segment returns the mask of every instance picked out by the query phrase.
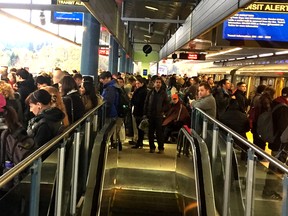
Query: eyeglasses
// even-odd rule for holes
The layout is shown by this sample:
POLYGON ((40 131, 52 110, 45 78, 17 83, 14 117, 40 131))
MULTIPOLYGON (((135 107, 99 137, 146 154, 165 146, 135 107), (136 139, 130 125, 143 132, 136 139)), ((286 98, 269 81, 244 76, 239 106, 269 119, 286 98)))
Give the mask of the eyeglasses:
POLYGON ((172 98, 172 100, 177 100, 177 98, 172 98))

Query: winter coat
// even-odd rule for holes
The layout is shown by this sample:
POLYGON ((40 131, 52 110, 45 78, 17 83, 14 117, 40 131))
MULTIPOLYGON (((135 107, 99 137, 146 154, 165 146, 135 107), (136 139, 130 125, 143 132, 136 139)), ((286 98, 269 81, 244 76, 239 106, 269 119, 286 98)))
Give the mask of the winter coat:
POLYGON ((134 91, 131 101, 131 105, 134 106, 133 115, 137 117, 142 117, 144 112, 144 107, 145 99, 147 95, 147 91, 148 93, 146 86, 142 86, 134 91))
POLYGON ((144 109, 144 115, 146 115, 148 117, 154 117, 158 118, 163 117, 164 113, 169 109, 169 102, 167 94, 165 90, 163 89, 158 90, 160 91, 156 91, 155 88, 149 91, 147 95, 145 100, 144 109))
POLYGON ((40 147, 46 143, 59 134, 62 127, 62 119, 63 121, 65 115, 64 114, 61 110, 55 107, 54 107, 42 111, 41 113, 30 120, 28 124, 27 130, 27 134, 32 137, 34 138, 35 144, 39 147, 40 147))
POLYGON ((62 97, 66 110, 70 124, 71 124, 83 117, 83 116, 85 113, 85 107, 83 103, 77 90, 73 90, 69 92, 66 95, 62 97))
POLYGON ((171 107, 167 113, 162 125, 165 126, 172 122, 173 122, 182 126, 185 125, 185 124, 190 126, 190 116, 188 111, 183 103, 179 100, 176 104, 172 104, 171 107))
MULTIPOLYGON (((276 135, 275 139, 273 143, 269 143, 269 148, 273 151, 277 151, 280 149, 281 145, 280 137, 281 135, 288 125, 288 106, 281 106, 274 111, 272 115, 273 119, 273 126, 274 134, 276 135)), ((279 104, 284 104, 288 105, 288 102, 285 97, 283 97, 281 96, 272 101, 272 108, 279 104)), ((288 145, 288 143, 284 143, 283 145, 288 145)))
POLYGON ((112 80, 104 85, 103 84, 103 89, 102 96, 105 102, 106 110, 106 116, 109 118, 118 118, 117 107, 119 103, 119 96, 116 88, 120 88, 119 87, 114 79, 112 80))
POLYGON ((236 98, 236 99, 238 102, 240 108, 240 112, 241 111, 244 113, 246 113, 247 108, 249 104, 249 102, 245 95, 245 92, 243 92, 237 89, 234 94, 234 95, 236 98))
POLYGON ((214 95, 216 101, 217 111, 217 118, 219 119, 221 116, 226 110, 229 104, 230 100, 230 93, 225 91, 223 88, 218 88, 220 89, 217 89, 214 95))

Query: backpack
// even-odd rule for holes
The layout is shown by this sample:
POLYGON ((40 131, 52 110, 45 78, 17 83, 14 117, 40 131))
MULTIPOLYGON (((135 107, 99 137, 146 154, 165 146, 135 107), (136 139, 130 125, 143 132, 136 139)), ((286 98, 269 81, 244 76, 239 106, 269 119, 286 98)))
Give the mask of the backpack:
POLYGON ((117 111, 118 117, 123 118, 127 116, 127 115, 130 111, 130 101, 127 94, 126 93, 123 89, 115 87, 118 93, 118 100, 117 111))
POLYGON ((27 135, 26 131, 23 127, 19 127, 15 132, 11 133, 8 129, 4 130, 1 134, 1 153, 0 157, 1 161, 1 168, 3 169, 5 165, 5 161, 10 161, 15 165, 17 164, 28 156, 35 150, 36 150, 36 145, 33 138, 27 135))
POLYGON ((264 141, 269 143, 273 143, 276 137, 276 134, 274 133, 273 124, 273 112, 279 108, 283 106, 287 106, 284 104, 277 104, 272 110, 263 112, 263 113, 259 115, 257 122, 257 132, 260 138, 264 141))

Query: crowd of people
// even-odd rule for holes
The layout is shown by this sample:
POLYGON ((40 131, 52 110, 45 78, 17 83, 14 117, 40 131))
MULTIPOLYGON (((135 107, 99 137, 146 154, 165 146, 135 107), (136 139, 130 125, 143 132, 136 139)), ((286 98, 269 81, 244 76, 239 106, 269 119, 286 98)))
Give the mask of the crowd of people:
MULTIPOLYGON (((99 82, 96 87, 93 78, 76 73, 70 74, 63 71, 59 68, 55 69, 51 76, 44 73, 34 78, 26 69, 22 68, 18 70, 14 69, 1 71, 0 93, 3 97, 0 101, 1 114, 8 124, 4 124, 3 130, 7 130, 12 134, 18 127, 23 127, 28 135, 33 137, 37 147, 41 146, 61 132, 64 128, 78 120, 88 111, 96 106, 98 99, 96 92, 102 95, 105 102, 107 122, 115 120, 116 130, 111 141, 111 146, 122 150, 122 145, 125 140, 125 135, 131 137, 130 143, 134 149, 143 148, 144 136, 147 132, 149 144, 149 152, 154 153, 157 147, 160 154, 164 153, 164 143, 175 142, 175 135, 183 125, 191 125, 191 108, 199 108, 212 117, 217 119, 241 135, 246 139, 246 132, 251 131, 253 135, 254 144, 265 150, 266 143, 262 140, 257 131, 257 120, 261 114, 270 110, 278 104, 284 104, 273 112, 273 124, 275 132, 275 138, 273 143, 268 144, 274 156, 284 149, 288 143, 281 143, 280 137, 288 124, 288 87, 283 88, 281 96, 274 98, 275 90, 271 86, 259 85, 252 99, 248 100, 246 96, 246 83, 242 82, 237 83, 236 89, 232 89, 230 80, 222 79, 216 85, 213 78, 206 75, 190 77, 173 75, 151 76, 147 78, 138 75, 134 76, 126 73, 113 74, 108 71, 104 71, 98 75, 99 82), (120 99, 124 95, 129 102, 128 112, 119 114, 119 107, 120 99), (147 131, 141 127, 143 122, 148 122, 147 131), (9 124, 8 116, 13 116, 13 124, 9 124), (156 137, 158 147, 154 142, 156 137), (14 112, 8 107, 12 107, 14 112)), ((264 195, 280 198, 281 196, 274 191, 266 189, 264 195)), ((246 147, 238 143, 242 152, 242 160, 247 158, 246 147)))

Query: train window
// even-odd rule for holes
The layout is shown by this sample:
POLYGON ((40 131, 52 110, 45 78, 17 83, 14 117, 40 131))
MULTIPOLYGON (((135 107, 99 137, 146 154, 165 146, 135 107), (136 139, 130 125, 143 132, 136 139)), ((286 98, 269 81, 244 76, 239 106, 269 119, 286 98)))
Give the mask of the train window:
POLYGON ((225 75, 225 78, 231 81, 231 75, 225 75))
POLYGON ((258 77, 255 79, 255 83, 254 86, 257 87, 260 85, 260 77, 258 77))
POLYGON ((276 78, 268 78, 267 83, 268 86, 274 87, 275 79, 276 78))
POLYGON ((288 79, 286 79, 286 82, 285 87, 288 87, 288 79))

